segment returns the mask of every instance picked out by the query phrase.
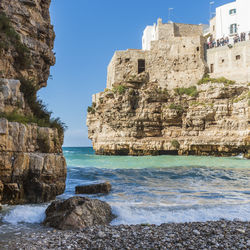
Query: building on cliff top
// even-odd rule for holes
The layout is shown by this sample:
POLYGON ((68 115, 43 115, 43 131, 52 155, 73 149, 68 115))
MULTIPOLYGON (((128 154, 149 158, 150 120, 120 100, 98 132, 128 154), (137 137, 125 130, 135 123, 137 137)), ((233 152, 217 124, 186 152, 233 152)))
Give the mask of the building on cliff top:
MULTIPOLYGON (((216 10, 216 16, 211 20, 210 25, 211 23, 213 37, 216 39, 220 39, 224 37, 228 37, 232 41, 234 36, 237 34, 245 33, 247 34, 247 36, 250 31, 250 20, 249 16, 250 12, 250 1, 248 0, 237 0, 221 6, 219 6, 216 10)), ((247 38, 248 40, 248 35, 247 38)))
POLYGON ((210 76, 216 78, 222 76, 240 83, 246 83, 250 82, 250 20, 249 16, 250 12, 250 0, 237 0, 216 8, 216 14, 210 21, 210 36, 208 39, 208 49, 205 54, 210 76))
MULTIPOLYGON (((128 82, 138 82, 141 77, 148 77, 148 82, 157 84, 163 88, 172 89, 180 87, 187 87, 195 85, 206 73, 210 73, 211 77, 224 77, 242 83, 250 82, 250 40, 246 39, 231 45, 227 43, 208 49, 207 47, 206 40, 203 35, 203 25, 196 25, 176 23, 164 23, 159 18, 157 24, 146 27, 143 33, 142 42, 142 50, 129 49, 125 51, 116 51, 108 67, 107 86, 108 90, 128 82)), ((216 32, 217 19, 216 17, 211 20, 210 35, 216 32)), ((250 4, 244 0, 237 0, 236 3, 239 3, 239 12, 245 4, 250 4)), ((232 10, 226 5, 219 8, 226 8, 231 14, 232 10)), ((241 17, 239 21, 243 22, 241 17)), ((246 24, 248 21, 246 17, 246 24)), ((246 29, 247 25, 243 27, 246 29)))
POLYGON ((206 71, 206 63, 204 59, 204 48, 203 27, 200 25, 195 25, 175 23, 162 23, 162 19, 158 19, 157 25, 147 27, 144 32, 143 39, 143 50, 138 50, 116 51, 108 67, 107 88, 112 89, 114 86, 121 85, 129 79, 135 78, 141 74, 147 75, 149 82, 156 83, 163 88, 173 89, 173 88, 196 84, 203 76, 206 71))

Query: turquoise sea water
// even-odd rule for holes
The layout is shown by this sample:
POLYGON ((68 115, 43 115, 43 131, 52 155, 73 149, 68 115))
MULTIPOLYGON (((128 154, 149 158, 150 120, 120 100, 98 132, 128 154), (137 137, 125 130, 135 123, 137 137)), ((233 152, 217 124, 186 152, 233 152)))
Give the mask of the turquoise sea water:
MULTIPOLYGON (((110 195, 93 195, 89 197, 100 199, 109 203, 117 217, 111 224, 128 224, 147 223, 160 224, 166 222, 181 222, 215 220, 223 218, 232 219, 249 220, 250 216, 250 161, 239 157, 218 158, 214 157, 182 156, 149 156, 141 157, 119 156, 96 156, 92 148, 63 148, 68 167, 68 173, 65 193, 57 198, 66 198, 74 195, 75 185, 94 183, 104 181, 110 181, 113 187, 110 195)), ((26 228, 35 228, 44 218, 44 212, 48 204, 9 207, 11 206, 6 206, 0 216, 0 234, 11 230, 16 232, 26 228)))

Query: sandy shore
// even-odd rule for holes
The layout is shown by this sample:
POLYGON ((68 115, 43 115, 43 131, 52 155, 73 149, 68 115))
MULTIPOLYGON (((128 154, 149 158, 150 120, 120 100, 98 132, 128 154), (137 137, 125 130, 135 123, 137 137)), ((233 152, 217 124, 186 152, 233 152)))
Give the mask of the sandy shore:
POLYGON ((167 224, 163 224, 159 226, 153 225, 134 225, 130 226, 126 225, 112 226, 97 226, 84 229, 80 231, 62 231, 53 229, 40 232, 25 234, 18 236, 0 247, 2 249, 224 249, 250 249, 250 222, 231 221, 221 220, 222 221, 208 222, 185 223, 179 224, 173 223, 167 224))

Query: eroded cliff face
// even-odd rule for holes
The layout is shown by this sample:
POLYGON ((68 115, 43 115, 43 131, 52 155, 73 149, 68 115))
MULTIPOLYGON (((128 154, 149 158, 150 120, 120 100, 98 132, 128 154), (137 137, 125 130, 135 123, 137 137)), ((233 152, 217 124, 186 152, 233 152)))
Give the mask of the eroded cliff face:
POLYGON ((162 89, 156 83, 150 82, 145 72, 111 90, 106 89, 106 91, 93 96, 93 101, 92 106, 88 110, 87 123, 89 131, 89 137, 97 154, 124 155, 149 155, 170 154, 230 156, 242 153, 247 157, 250 157, 249 102, 249 85, 241 85, 225 80, 225 83, 217 82, 208 82, 188 88, 181 88, 173 90, 162 89))
POLYGON ((50 74, 50 66, 55 64, 55 57, 52 51, 55 37, 49 14, 50 0, 1 0, 0 3, 0 203, 15 204, 45 202, 53 199, 64 191, 65 187, 66 171, 66 163, 62 153, 63 136, 63 132, 61 128, 57 123, 50 120, 49 114, 40 102, 36 100, 36 92, 42 87, 46 86, 48 78, 50 74))
POLYGON ((47 80, 50 74, 50 66, 55 65, 55 57, 53 52, 54 40, 55 36, 52 25, 50 23, 50 18, 49 9, 51 0, 0 0, 0 13, 6 16, 9 20, 16 33, 20 36, 20 43, 18 40, 10 29, 2 26, 7 25, 3 20, 1 23, 1 30, 0 34, 1 38, 0 51, 1 49, 0 58, 0 77, 8 79, 20 79, 20 77, 28 78, 34 80, 34 84, 39 88, 46 86, 47 80))

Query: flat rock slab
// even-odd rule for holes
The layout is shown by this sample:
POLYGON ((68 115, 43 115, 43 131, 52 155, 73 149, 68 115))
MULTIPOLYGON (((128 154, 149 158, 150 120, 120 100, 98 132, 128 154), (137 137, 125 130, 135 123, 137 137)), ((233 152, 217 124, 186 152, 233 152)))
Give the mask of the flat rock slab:
POLYGON ((106 183, 103 183, 87 185, 76 186, 75 189, 75 193, 78 194, 92 194, 105 193, 109 193, 111 190, 111 184, 108 182, 104 182, 106 183))
POLYGON ((75 196, 70 198, 66 200, 61 200, 52 202, 46 210, 46 217, 44 223, 47 227, 48 226, 63 230, 76 230, 95 225, 106 225, 110 223, 113 218, 116 217, 112 214, 111 207, 107 203, 96 199, 92 199, 84 197, 75 196))

